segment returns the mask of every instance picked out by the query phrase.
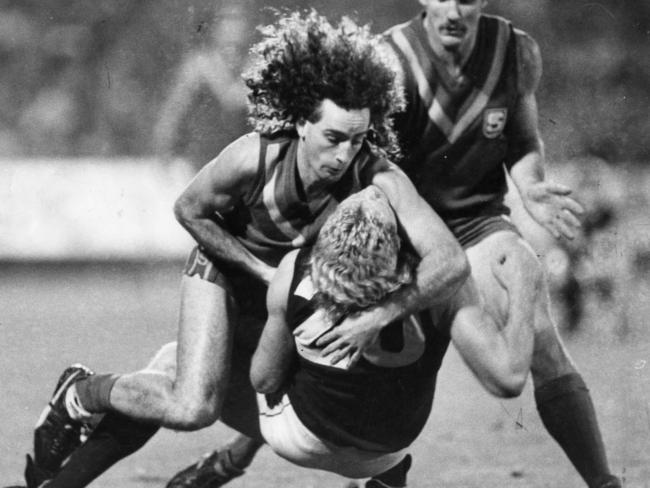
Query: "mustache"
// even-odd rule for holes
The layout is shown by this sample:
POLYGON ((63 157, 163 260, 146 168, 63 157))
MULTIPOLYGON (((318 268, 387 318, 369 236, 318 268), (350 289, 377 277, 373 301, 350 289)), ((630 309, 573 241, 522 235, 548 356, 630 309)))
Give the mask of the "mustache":
POLYGON ((461 22, 449 21, 440 26, 444 29, 455 30, 466 30, 467 28, 465 24, 461 22))

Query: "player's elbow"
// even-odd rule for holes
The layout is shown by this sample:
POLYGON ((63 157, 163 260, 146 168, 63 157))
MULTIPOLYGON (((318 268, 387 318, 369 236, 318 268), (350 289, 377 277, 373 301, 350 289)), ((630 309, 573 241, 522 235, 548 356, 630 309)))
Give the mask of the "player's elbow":
POLYGON ((177 221, 182 225, 186 227, 188 223, 193 219, 196 212, 194 210, 194 205, 191 198, 185 194, 181 194, 174 203, 173 208, 174 215, 177 221))
POLYGON ((282 384, 279 378, 272 374, 270 374, 269 368, 262 365, 254 359, 250 371, 250 380, 254 390, 261 394, 268 394, 273 393, 279 390, 282 384))
POLYGON ((517 368, 509 367, 505 367, 501 372, 493 377, 488 388, 493 395, 502 398, 514 398, 519 396, 522 392, 526 383, 528 372, 517 368))
POLYGON ((253 376, 251 373, 251 382, 253 387, 255 391, 261 394, 270 394, 278 391, 281 386, 279 382, 272 378, 263 376, 253 376))

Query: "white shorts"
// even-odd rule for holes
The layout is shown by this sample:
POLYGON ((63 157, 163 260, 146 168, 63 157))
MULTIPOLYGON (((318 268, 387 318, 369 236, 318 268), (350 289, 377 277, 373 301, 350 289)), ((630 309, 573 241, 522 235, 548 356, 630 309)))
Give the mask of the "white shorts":
POLYGON ((300 420, 296 414, 286 394, 282 397, 282 401, 273 408, 269 408, 264 395, 257 394, 257 399, 260 416, 260 426, 263 437, 275 453, 295 464, 308 468, 326 470, 350 478, 365 478, 377 475, 395 466, 403 459, 407 452, 406 448, 396 452, 388 453, 367 451, 352 447, 341 447, 318 437, 307 428, 300 420))

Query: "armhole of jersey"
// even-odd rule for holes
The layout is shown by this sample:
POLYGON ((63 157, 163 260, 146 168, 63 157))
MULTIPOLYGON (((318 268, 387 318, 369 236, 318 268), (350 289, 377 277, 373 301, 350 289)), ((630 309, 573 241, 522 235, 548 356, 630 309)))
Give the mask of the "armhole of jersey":
POLYGON ((265 136, 259 135, 260 144, 258 162, 258 167, 254 182, 249 189, 244 195, 242 200, 245 205, 249 206, 253 204, 258 197, 263 188, 266 171, 266 159, 268 140, 265 136))
POLYGON ((300 324, 302 322, 297 320, 296 315, 299 314, 301 297, 295 295, 296 290, 304 278, 306 269, 309 263, 309 258, 311 250, 310 248, 300 248, 295 258, 292 278, 287 299, 286 310, 287 326, 292 333, 300 324))
POLYGON ((450 312, 450 305, 444 307, 444 309, 434 313, 429 310, 427 310, 420 312, 420 317, 425 328, 430 329, 431 333, 437 334, 449 339, 451 338, 451 323, 453 316, 450 312))
POLYGON ((303 248, 299 249, 294 262, 294 270, 289 292, 291 296, 305 275, 305 271, 309 264, 309 260, 311 252, 311 248, 303 248))

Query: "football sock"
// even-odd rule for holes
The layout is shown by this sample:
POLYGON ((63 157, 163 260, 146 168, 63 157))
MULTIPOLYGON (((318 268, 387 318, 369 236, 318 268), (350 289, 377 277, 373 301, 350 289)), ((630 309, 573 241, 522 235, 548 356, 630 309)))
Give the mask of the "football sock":
POLYGON ((581 376, 577 373, 570 373, 548 381, 535 389, 535 396, 538 412, 547 430, 560 445, 574 466, 590 488, 603 487, 603 482, 617 480, 610 475, 604 446, 599 429, 595 411, 589 392, 581 376))
POLYGON ((106 412, 111 408, 110 399, 110 394, 114 384, 120 375, 112 374, 95 374, 79 381, 74 384, 77 402, 81 408, 90 413, 101 413, 106 412))
POLYGON ((82 421, 87 421, 94 417, 92 413, 83 408, 79 399, 78 396, 75 385, 73 383, 68 389, 65 394, 65 406, 68 414, 73 420, 82 421))
POLYGON ((154 424, 139 421, 115 412, 109 412, 104 417, 85 443, 74 452, 55 477, 47 483, 47 488, 81 488, 85 487, 117 462, 138 450, 158 431, 159 426, 154 424))

